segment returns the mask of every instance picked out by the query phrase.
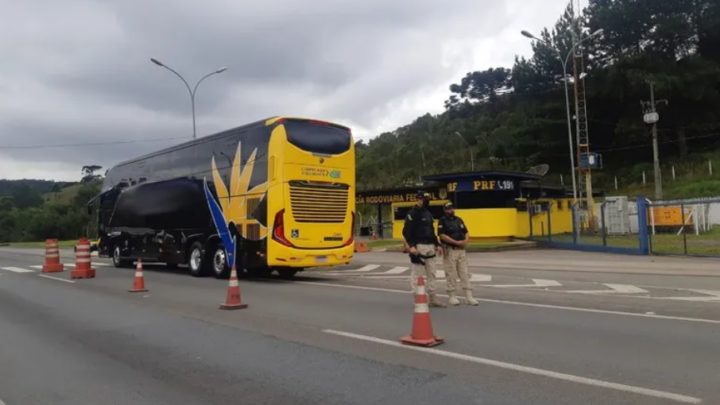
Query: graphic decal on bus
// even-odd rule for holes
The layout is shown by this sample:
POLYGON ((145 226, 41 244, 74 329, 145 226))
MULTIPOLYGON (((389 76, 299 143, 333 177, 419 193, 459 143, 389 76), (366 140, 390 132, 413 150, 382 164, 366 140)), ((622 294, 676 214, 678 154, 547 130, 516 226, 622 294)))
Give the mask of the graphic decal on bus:
POLYGON ((212 175, 219 204, 222 210, 226 224, 234 223, 238 232, 244 239, 257 240, 265 239, 267 233, 267 227, 253 217, 253 213, 265 198, 269 182, 264 181, 250 188, 249 187, 256 161, 257 147, 252 152, 243 167, 242 162, 242 143, 238 141, 238 145, 230 172, 229 188, 225 183, 219 172, 214 155, 211 160, 212 175))
POLYGON ((225 251, 228 264, 229 267, 233 267, 235 260, 234 254, 236 250, 235 247, 235 241, 229 231, 228 224, 219 205, 208 188, 207 179, 204 179, 204 190, 210 212, 218 234, 222 240, 225 251))

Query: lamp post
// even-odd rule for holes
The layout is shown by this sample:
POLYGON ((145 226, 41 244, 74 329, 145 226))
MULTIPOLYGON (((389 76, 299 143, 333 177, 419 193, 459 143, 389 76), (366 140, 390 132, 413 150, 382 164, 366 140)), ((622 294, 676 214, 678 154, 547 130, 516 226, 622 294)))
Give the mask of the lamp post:
POLYGON ((221 73, 227 70, 227 67, 221 67, 216 70, 205 75, 198 80, 193 88, 191 88, 187 81, 176 71, 158 60, 154 58, 151 58, 150 61, 155 64, 168 70, 177 76, 185 85, 189 93, 191 101, 192 114, 193 126, 193 139, 196 139, 196 127, 195 104, 195 97, 197 89, 200 83, 207 78, 213 75, 221 73))
POLYGON ((471 167, 471 171, 475 172, 474 171, 474 161, 472 148, 470 144, 465 139, 460 132, 456 131, 453 133, 455 134, 463 140, 463 142, 467 144, 470 156, 471 167))
POLYGON ((573 140, 570 105, 568 90, 567 63, 570 57, 580 44, 594 37, 602 34, 603 29, 598 29, 589 36, 578 42, 573 44, 566 57, 564 59, 560 51, 547 41, 539 38, 525 30, 521 31, 522 35, 531 39, 537 40, 556 52, 561 63, 563 72, 563 78, 565 95, 566 115, 568 134, 570 163, 571 165, 571 174, 573 190, 573 197, 574 203, 577 203, 578 194, 577 191, 577 183, 575 171, 575 162, 573 146, 573 140))

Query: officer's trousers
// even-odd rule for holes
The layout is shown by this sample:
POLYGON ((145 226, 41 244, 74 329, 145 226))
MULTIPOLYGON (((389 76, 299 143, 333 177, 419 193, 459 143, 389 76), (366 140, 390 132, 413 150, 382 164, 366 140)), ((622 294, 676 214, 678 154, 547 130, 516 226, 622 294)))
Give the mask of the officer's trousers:
POLYGON ((446 275, 447 289, 447 293, 454 293, 458 287, 463 288, 466 292, 472 290, 468 272, 466 250, 464 249, 453 249, 449 247, 444 249, 445 252, 443 260, 446 275))
MULTIPOLYGON (((437 266, 437 257, 433 257, 431 258, 423 258, 424 264, 420 264, 412 263, 411 268, 412 272, 411 279, 411 287, 414 294, 416 291, 417 277, 422 275, 425 279, 426 290, 430 296, 435 294, 435 273, 437 266)), ((435 255, 435 245, 431 244, 419 244, 415 247, 421 256, 430 256, 435 255)))

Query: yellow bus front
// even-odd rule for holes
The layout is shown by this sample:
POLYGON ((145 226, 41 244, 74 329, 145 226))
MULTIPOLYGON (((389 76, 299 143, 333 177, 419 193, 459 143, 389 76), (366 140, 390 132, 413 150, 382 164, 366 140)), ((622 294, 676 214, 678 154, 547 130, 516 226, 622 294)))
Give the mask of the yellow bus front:
POLYGON ((299 268, 335 265, 349 263, 352 258, 354 245, 353 234, 355 210, 355 160, 354 143, 349 129, 335 124, 315 120, 282 118, 275 118, 267 123, 272 127, 268 152, 268 177, 267 206, 269 234, 267 240, 267 264, 271 267, 284 267, 299 268))

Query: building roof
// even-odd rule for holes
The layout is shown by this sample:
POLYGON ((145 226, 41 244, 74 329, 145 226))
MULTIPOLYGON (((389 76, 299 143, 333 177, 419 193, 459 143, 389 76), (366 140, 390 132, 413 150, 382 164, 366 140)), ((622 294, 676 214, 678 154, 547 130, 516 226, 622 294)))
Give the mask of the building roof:
POLYGON ((541 179, 541 176, 522 172, 506 171, 491 170, 487 171, 460 172, 452 173, 446 173, 434 175, 423 176, 423 180, 440 181, 448 181, 471 178, 494 177, 498 177, 521 180, 537 180, 541 179))

